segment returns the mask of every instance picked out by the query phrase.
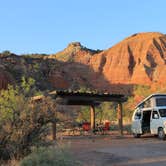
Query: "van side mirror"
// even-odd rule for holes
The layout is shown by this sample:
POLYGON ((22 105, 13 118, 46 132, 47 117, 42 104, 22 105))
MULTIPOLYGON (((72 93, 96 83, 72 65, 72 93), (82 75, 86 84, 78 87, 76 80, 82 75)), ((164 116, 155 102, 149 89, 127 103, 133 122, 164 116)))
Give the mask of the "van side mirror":
POLYGON ((154 114, 154 119, 159 119, 159 118, 158 114, 154 114))

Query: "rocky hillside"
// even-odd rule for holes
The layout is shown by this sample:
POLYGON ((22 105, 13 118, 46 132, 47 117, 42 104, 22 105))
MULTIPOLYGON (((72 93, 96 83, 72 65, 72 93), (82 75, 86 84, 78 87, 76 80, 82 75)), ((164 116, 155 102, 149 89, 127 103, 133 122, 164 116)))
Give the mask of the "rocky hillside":
POLYGON ((110 83, 114 83, 137 84, 143 84, 150 85, 155 83, 162 84, 166 82, 166 36, 160 33, 140 33, 138 34, 132 35, 131 37, 127 38, 113 47, 108 50, 104 51, 102 55, 103 56, 105 57, 105 63, 103 66, 103 73, 108 81, 109 80, 110 83))
POLYGON ((6 56, 0 55, 0 65, 1 69, 0 76, 0 88, 5 88, 7 83, 20 82, 21 76, 32 77, 36 80, 37 87, 42 90, 61 89, 81 89, 88 88, 101 91, 108 91, 114 93, 131 93, 133 85, 138 84, 145 85, 149 85, 153 87, 162 87, 166 86, 166 76, 165 78, 166 70, 166 35, 159 33, 138 33, 129 37, 107 50, 102 51, 89 49, 83 46, 78 42, 71 43, 62 51, 52 55, 44 56, 17 56, 13 54, 6 56))
POLYGON ((71 44, 63 51, 50 57, 59 59, 64 57, 64 54, 66 55, 65 57, 69 57, 72 61, 86 65, 93 70, 93 74, 97 76, 92 78, 91 78, 86 75, 84 75, 87 79, 90 82, 98 89, 106 90, 116 92, 122 91, 126 93, 128 91, 132 90, 132 86, 136 84, 147 85, 154 87, 165 86, 166 78, 165 76, 166 72, 166 35, 159 33, 154 33, 151 32, 147 33, 141 33, 135 34, 125 39, 119 43, 107 50, 97 52, 79 48, 85 48, 79 44, 71 44))
POLYGON ((68 44, 67 48, 66 48, 62 51, 59 52, 55 54, 50 55, 49 58, 55 59, 65 62, 78 62, 84 64, 88 64, 89 61, 92 56, 97 53, 102 52, 101 50, 95 50, 89 49, 83 46, 82 46, 80 42, 73 42, 69 44, 68 44))

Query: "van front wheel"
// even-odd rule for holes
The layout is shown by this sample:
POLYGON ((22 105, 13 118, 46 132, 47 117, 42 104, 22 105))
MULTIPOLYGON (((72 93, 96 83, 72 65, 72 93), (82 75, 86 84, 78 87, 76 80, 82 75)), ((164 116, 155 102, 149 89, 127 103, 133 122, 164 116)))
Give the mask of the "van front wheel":
POLYGON ((141 134, 133 133, 134 138, 140 138, 141 136, 141 134))
POLYGON ((165 134, 163 128, 159 128, 158 131, 158 138, 162 140, 166 139, 165 138, 165 134))

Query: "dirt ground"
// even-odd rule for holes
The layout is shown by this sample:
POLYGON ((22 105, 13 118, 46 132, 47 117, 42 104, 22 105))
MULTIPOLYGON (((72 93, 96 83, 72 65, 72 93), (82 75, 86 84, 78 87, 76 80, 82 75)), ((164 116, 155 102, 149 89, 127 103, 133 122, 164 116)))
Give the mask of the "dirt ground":
POLYGON ((82 162, 84 166, 140 166, 138 165, 145 166, 165 166, 166 164, 166 141, 162 141, 157 139, 156 137, 150 136, 143 136, 140 138, 134 138, 130 135, 125 135, 122 137, 118 136, 118 134, 111 134, 113 135, 108 135, 86 136, 78 137, 80 136, 66 138, 62 141, 69 145, 71 151, 75 158, 82 162))

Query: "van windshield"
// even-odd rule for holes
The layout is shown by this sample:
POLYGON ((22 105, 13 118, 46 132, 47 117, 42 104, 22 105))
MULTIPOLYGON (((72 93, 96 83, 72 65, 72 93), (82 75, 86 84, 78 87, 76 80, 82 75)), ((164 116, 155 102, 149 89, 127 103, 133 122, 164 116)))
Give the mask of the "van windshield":
POLYGON ((160 116, 162 117, 166 117, 166 109, 159 109, 160 116))

